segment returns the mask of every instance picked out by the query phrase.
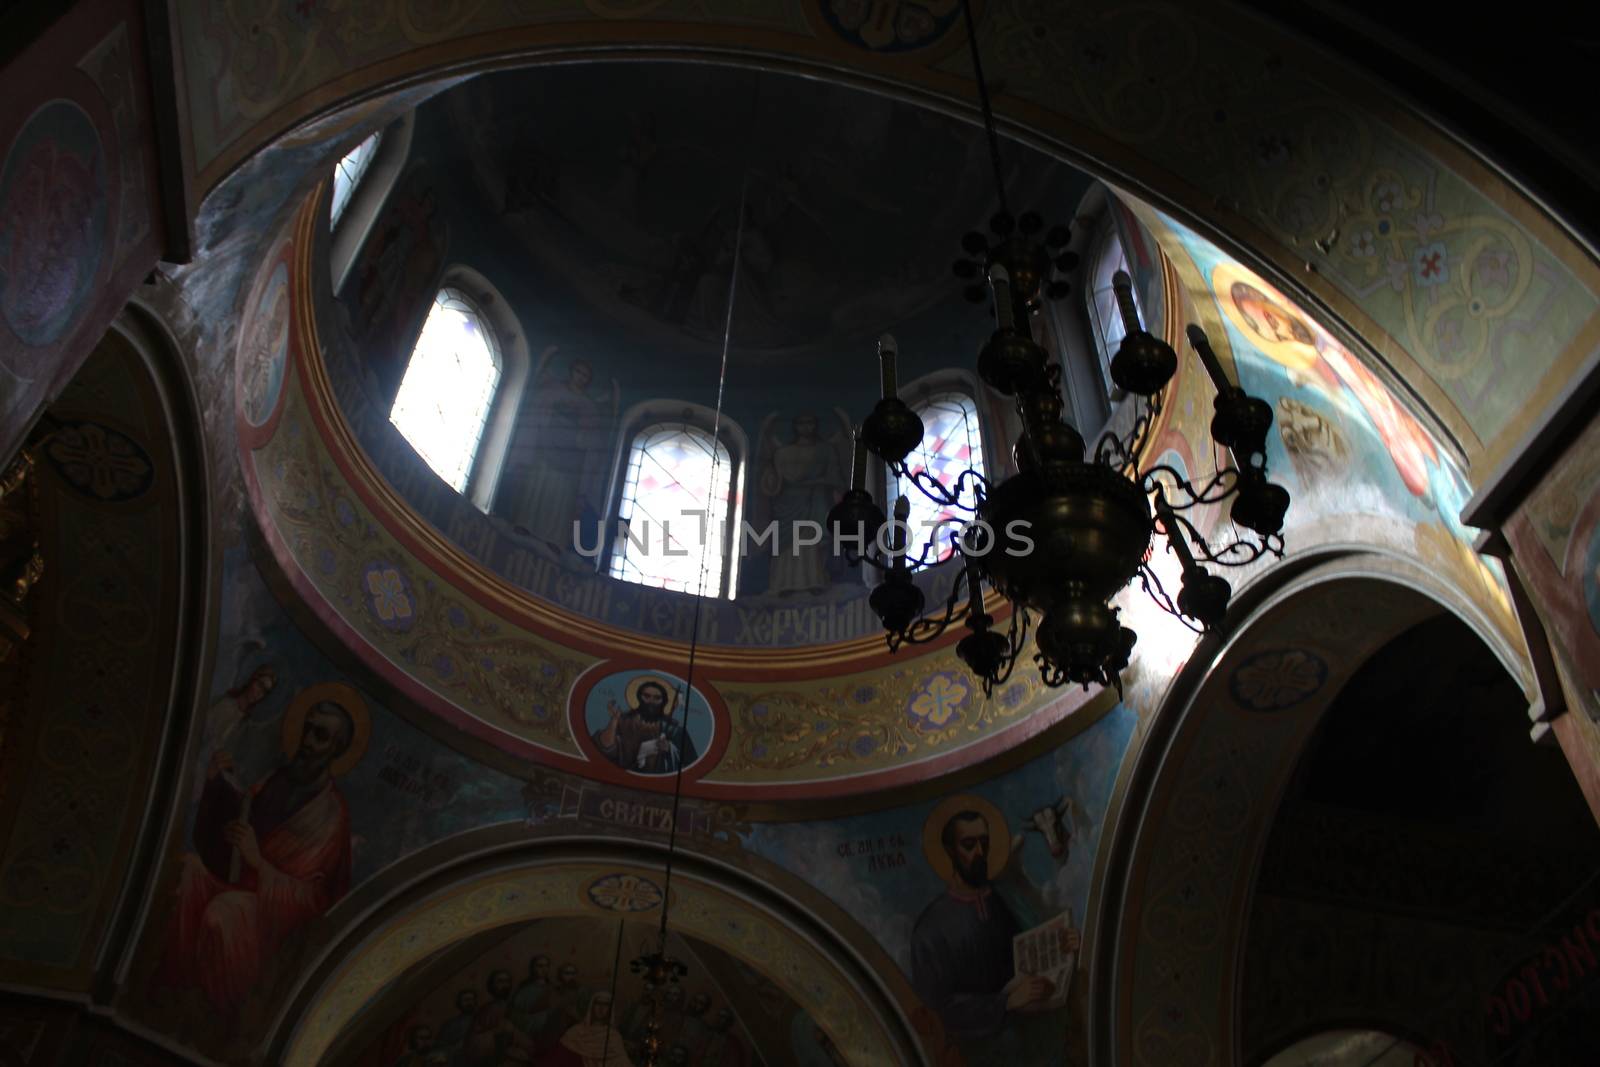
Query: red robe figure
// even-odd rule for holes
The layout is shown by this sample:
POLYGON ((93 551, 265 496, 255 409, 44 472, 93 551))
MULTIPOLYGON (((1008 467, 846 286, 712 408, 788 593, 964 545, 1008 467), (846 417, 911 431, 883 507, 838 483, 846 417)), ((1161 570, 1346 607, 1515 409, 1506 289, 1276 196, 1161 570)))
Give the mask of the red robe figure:
POLYGON ((622 1036, 612 1025, 612 998, 608 992, 596 992, 589 1001, 582 1020, 565 1031, 556 1045, 545 1053, 538 1067, 633 1067, 633 1062, 626 1052, 622 1036))
POLYGON ((183 857, 174 918, 161 970, 165 983, 178 988, 200 988, 217 1011, 233 1015, 254 987, 264 965, 284 939, 308 921, 325 913, 348 890, 351 870, 351 837, 348 805, 333 780, 333 768, 351 748, 359 732, 351 711, 335 700, 321 700, 306 711, 293 756, 248 791, 233 783, 231 756, 220 751, 212 755, 193 830, 196 851, 183 857))

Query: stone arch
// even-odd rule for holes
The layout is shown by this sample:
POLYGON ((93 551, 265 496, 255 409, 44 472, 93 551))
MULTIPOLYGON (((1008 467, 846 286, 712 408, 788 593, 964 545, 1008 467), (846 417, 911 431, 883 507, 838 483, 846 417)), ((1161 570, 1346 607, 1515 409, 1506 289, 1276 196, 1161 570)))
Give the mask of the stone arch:
POLYGON ((121 312, 33 428, 17 462, 30 470, 16 488, 42 569, 26 598, 32 632, 0 658, 0 689, 7 719, 0 771, 8 786, 0 812, 0 873, 10 925, 0 944, 0 978, 13 987, 107 1002, 124 979, 177 792, 181 755, 208 668, 212 615, 210 468, 195 389, 180 348, 158 319, 136 303, 121 312), (82 755, 63 761, 61 750, 82 755))
MULTIPOLYGON (((267 1061, 293 1066, 325 1063, 359 1013, 370 1011, 392 979, 435 952, 488 931, 512 928, 533 919, 580 916, 621 917, 593 891, 600 881, 630 875, 655 891, 655 902, 626 915, 651 921, 659 917, 665 847, 636 841, 559 836, 530 838, 521 828, 501 827, 472 832, 434 845, 403 865, 415 877, 396 883, 379 901, 371 898, 306 974, 282 1007, 267 1046, 267 1061)), ((872 1067, 929 1062, 913 992, 865 932, 850 929, 852 920, 792 876, 742 855, 745 871, 708 853, 680 847, 674 852, 670 893, 672 930, 710 943, 765 974, 822 1025, 851 1063, 872 1067)))
POLYGON ((1457 616, 1517 678, 1518 654, 1450 587, 1412 561, 1360 551, 1328 550, 1279 569, 1247 590, 1240 623, 1228 637, 1206 637, 1167 690, 1141 748, 1110 844, 1100 899, 1106 926, 1090 962, 1092 1011, 1091 1051, 1097 1063, 1173 1065, 1240 1062, 1237 1012, 1243 941, 1255 874, 1283 790, 1317 723, 1349 677, 1378 649, 1410 626, 1445 611, 1457 616))

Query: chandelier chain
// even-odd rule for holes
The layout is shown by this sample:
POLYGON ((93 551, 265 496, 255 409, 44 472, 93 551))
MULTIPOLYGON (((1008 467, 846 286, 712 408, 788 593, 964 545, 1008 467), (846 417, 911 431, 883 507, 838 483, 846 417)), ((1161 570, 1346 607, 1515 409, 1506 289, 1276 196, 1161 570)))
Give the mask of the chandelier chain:
POLYGON ((989 91, 983 71, 975 21, 971 7, 971 0, 962 0, 962 6, 982 114, 1001 212, 1006 215, 1010 214, 1005 188, 998 136, 996 131, 989 91))

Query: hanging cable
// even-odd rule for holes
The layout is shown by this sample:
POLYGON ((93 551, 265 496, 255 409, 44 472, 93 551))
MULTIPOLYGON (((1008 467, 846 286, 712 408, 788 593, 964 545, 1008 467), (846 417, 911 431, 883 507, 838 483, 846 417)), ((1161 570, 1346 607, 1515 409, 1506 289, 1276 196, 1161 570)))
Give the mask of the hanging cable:
MULTIPOLYGON (((715 491, 722 452, 720 441, 720 424, 724 401, 732 322, 741 258, 749 179, 748 170, 742 184, 731 271, 712 430, 713 444, 711 488, 715 491)), ((702 543, 682 705, 684 710, 683 732, 686 739, 692 706, 693 683, 705 596, 705 585, 711 537, 705 537, 702 543)), ((681 800, 684 764, 681 743, 677 753, 666 864, 664 873, 663 898, 660 928, 660 951, 665 954, 670 889, 681 800)), ((729 547, 736 552, 738 547, 736 543, 729 547)))
POLYGON ((999 145, 989 93, 983 71, 975 23, 971 8, 971 0, 962 0, 962 8, 969 40, 970 51, 995 179, 1001 213, 1009 217, 1010 213, 1007 201, 999 145))
POLYGON ((620 918, 611 972, 610 991, 610 1013, 607 1019, 607 1029, 603 1040, 601 1061, 602 1067, 609 1064, 609 1044, 614 1022, 616 1009, 616 995, 625 925, 625 921, 620 918))

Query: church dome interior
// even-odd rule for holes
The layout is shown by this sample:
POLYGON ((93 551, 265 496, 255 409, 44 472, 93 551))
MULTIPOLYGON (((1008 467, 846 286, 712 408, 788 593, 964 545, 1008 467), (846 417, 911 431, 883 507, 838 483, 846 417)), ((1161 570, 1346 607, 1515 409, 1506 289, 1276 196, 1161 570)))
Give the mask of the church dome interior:
POLYGON ((1600 267, 1584 128, 1560 107, 1534 121, 1528 85, 1494 87, 1480 51, 1419 33, 1417 63, 1351 5, 1063 5, 993 0, 785 0, 737 5, 630 0, 207 4, 0 4, 0 426, 0 1065, 471 1067, 1577 1067, 1600 1047, 1600 267), (993 518, 1012 540, 981 547, 972 530, 993 518), (1040 537, 1015 553, 1014 515, 1040 537))

